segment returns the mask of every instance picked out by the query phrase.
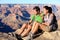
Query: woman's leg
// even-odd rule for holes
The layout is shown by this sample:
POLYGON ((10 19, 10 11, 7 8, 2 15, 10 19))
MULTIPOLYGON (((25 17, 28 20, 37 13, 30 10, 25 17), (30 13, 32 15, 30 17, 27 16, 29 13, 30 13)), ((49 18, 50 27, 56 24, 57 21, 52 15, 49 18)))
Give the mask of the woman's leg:
POLYGON ((29 25, 27 26, 28 28, 24 30, 24 31, 21 35, 22 37, 27 36, 31 29, 31 26, 29 25))
POLYGON ((27 24, 23 24, 23 26, 21 28, 16 30, 15 32, 16 34, 21 35, 21 34, 24 30, 26 28, 27 24))
POLYGON ((38 29, 39 24, 40 23, 34 22, 31 30, 32 34, 36 33, 38 29))
POLYGON ((50 31, 50 30, 49 26, 48 26, 41 24, 40 25, 40 29, 44 31, 50 31))

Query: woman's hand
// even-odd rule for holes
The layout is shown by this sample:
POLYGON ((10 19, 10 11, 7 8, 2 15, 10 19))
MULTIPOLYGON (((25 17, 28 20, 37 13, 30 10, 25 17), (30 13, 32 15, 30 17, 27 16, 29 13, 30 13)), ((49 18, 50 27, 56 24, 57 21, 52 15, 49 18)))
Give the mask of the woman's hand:
POLYGON ((41 24, 48 26, 49 26, 49 23, 47 22, 41 24))

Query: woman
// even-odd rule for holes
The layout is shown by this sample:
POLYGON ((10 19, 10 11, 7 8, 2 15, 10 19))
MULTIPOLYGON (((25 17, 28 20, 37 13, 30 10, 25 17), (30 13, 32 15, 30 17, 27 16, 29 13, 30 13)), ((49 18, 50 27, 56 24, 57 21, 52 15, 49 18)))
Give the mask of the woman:
POLYGON ((44 6, 43 11, 45 15, 44 18, 44 23, 40 24, 40 28, 44 31, 55 31, 57 28, 58 27, 56 17, 52 12, 52 8, 47 6, 44 6))

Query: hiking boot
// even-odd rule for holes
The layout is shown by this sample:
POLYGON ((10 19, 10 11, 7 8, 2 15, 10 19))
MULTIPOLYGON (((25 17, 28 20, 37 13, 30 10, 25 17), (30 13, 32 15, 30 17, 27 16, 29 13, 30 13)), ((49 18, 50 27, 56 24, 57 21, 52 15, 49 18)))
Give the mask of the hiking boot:
POLYGON ((33 40, 33 34, 30 32, 28 36, 27 35, 26 40, 33 40))

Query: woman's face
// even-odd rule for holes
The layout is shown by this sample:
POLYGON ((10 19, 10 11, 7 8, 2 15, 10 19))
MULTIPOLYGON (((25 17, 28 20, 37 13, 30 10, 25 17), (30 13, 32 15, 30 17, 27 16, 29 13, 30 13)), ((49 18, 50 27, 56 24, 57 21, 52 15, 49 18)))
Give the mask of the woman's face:
POLYGON ((48 10, 44 8, 43 9, 44 14, 47 14, 48 12, 48 10))

